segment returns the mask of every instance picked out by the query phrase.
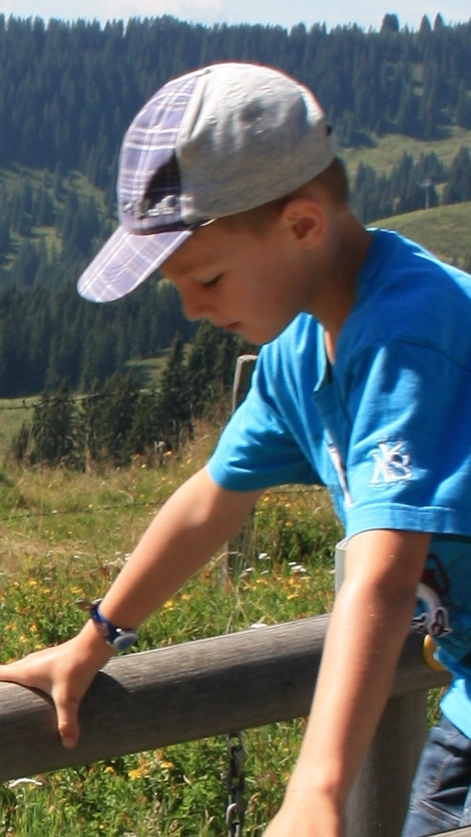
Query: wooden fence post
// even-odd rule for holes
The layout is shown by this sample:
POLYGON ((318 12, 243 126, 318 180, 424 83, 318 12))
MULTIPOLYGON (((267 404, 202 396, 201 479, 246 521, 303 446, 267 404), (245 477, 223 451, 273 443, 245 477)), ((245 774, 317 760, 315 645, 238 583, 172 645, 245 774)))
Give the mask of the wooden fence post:
MULTIPOLYGON (((391 698, 387 704, 375 736, 350 795, 347 812, 347 837, 400 837, 409 799, 412 780, 427 732, 427 691, 418 691, 391 698)), ((346 543, 345 539, 336 546, 336 592, 343 581, 346 543)))
MULTIPOLYGON (((240 569, 244 559, 245 547, 251 535, 252 527, 249 518, 240 531, 231 541, 225 545, 222 567, 222 583, 224 587, 229 585, 234 574, 240 569)), ((245 354, 237 358, 232 391, 232 414, 245 398, 250 388, 251 380, 257 357, 251 354, 245 354)))
POLYGON ((246 354, 238 357, 237 359, 232 392, 232 412, 234 412, 239 405, 245 398, 249 390, 253 371, 257 359, 257 355, 246 354))

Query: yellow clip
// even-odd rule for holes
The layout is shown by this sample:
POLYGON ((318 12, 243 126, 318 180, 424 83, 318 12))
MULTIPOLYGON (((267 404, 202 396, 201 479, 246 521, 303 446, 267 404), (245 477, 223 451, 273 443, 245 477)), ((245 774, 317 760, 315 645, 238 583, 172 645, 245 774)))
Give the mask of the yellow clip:
POLYGON ((433 670, 438 671, 442 671, 446 670, 444 666, 435 658, 434 653, 436 649, 436 645, 433 640, 431 636, 427 634, 424 639, 423 648, 423 653, 424 659, 428 667, 433 670))

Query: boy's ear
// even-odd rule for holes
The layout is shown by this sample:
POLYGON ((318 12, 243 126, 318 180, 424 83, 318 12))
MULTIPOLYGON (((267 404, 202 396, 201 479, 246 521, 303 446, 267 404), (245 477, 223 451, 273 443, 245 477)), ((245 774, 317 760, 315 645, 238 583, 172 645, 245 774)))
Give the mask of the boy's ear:
POLYGON ((320 202, 308 197, 298 197, 291 200, 286 204, 282 211, 281 216, 282 221, 288 228, 301 246, 308 248, 317 246, 323 238, 327 225, 327 216, 325 208, 320 202))

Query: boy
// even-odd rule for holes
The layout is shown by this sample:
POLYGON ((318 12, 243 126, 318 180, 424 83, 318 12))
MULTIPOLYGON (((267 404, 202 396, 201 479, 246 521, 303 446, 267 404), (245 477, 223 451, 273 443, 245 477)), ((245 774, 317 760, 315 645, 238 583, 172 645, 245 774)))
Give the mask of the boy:
MULTIPOLYGON (((282 806, 265 833, 266 837, 343 837, 347 796, 388 697, 400 651, 414 615, 418 584, 423 607, 417 616, 439 643, 441 657, 456 677, 443 706, 447 726, 464 747, 470 747, 471 723, 469 717, 471 589, 465 570, 471 554, 471 277, 440 263, 416 245, 384 230, 364 230, 349 208, 346 180, 321 109, 310 92, 280 72, 253 65, 220 63, 169 82, 145 106, 128 129, 122 149, 118 187, 120 226, 80 279, 80 294, 95 301, 109 301, 129 292, 158 268, 179 288, 187 317, 205 318, 262 346, 250 392, 229 423, 207 467, 188 480, 160 510, 119 576, 76 638, 0 669, 0 678, 40 688, 53 696, 64 747, 74 747, 79 735, 77 712, 80 701, 95 674, 117 649, 133 641, 139 624, 179 588, 238 529, 265 488, 290 482, 327 485, 348 537, 345 579, 334 607, 306 736, 282 806)), ((465 800, 470 775, 455 780, 463 798, 447 803, 447 793, 434 788, 435 799, 415 802, 406 829, 407 837, 454 827, 467 820, 465 800)), ((464 759, 443 754, 457 772, 464 759)))

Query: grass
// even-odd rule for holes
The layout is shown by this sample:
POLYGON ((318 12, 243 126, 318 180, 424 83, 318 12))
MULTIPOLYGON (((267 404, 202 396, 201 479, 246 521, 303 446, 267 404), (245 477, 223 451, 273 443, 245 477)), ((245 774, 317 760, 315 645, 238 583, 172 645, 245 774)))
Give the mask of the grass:
MULTIPOLYGON (((91 598, 104 594, 157 509, 181 482, 203 464, 215 443, 215 432, 208 432, 161 469, 152 469, 137 459, 130 468, 75 475, 61 469, 24 470, 7 467, 0 471, 0 630, 2 637, 2 663, 68 638, 80 628, 84 616, 74 605, 76 598, 91 598)), ((225 813, 228 800, 225 777, 228 765, 226 736, 218 736, 201 741, 171 746, 0 784, 0 833, 12 837, 98 837, 222 837, 226 834, 225 813)), ((246 629, 257 623, 271 624, 330 611, 334 594, 333 550, 341 535, 325 491, 294 486, 267 492, 257 505, 246 540, 236 544, 244 553, 232 585, 222 584, 222 555, 215 555, 209 564, 144 625, 140 633, 140 650, 246 629)), ((244 731, 246 755, 244 800, 246 807, 245 835, 260 837, 280 804, 305 728, 305 718, 244 731)), ((436 711, 436 693, 430 701, 431 717, 436 711)))
POLYGON ((373 147, 358 147, 341 149, 340 154, 352 179, 355 177, 356 171, 360 162, 370 165, 380 173, 389 174, 394 166, 398 165, 405 152, 418 160, 422 154, 435 153, 439 159, 449 165, 463 145, 471 146, 471 131, 456 127, 451 131, 449 136, 442 139, 423 141, 418 140, 399 134, 390 134, 377 139, 377 144, 373 147))
POLYGON ((158 386, 162 373, 165 367, 168 350, 164 350, 158 357, 142 360, 132 360, 127 363, 127 367, 130 372, 134 372, 138 375, 144 386, 151 388, 158 386))
POLYGON ((438 207, 395 216, 379 220, 373 225, 395 230, 421 244, 440 258, 452 263, 469 268, 471 261, 471 244, 469 232, 471 221, 471 202, 463 203, 438 207))
MULTIPOLYGON (((162 469, 151 470, 139 459, 128 469, 75 475, 61 469, 28 471, 6 466, 0 472, 0 629, 2 636, 2 662, 68 638, 83 624, 83 615, 74 605, 75 599, 103 595, 155 512, 174 488, 206 460, 216 438, 210 431, 162 469)), ((14 837, 79 837, 158 837, 220 837, 228 832, 225 826, 227 751, 225 736, 156 750, 0 785, 0 833, 14 837)), ((340 533, 324 491, 293 488, 269 492, 257 506, 239 572, 230 586, 222 584, 221 556, 215 555, 211 563, 142 628, 140 650, 243 629, 257 622, 274 623, 329 611, 333 597, 333 550, 340 533)), ((260 836, 280 802, 303 735, 304 719, 245 732, 247 821, 243 833, 260 836)))
MULTIPOLYGON (((471 247, 469 237, 469 231, 471 216, 471 202, 446 206, 378 219, 373 225, 396 230, 418 242, 446 261, 468 268, 471 261, 471 247)), ((393 167, 399 164, 405 152, 418 161, 421 155, 433 152, 448 166, 464 144, 471 148, 471 131, 455 127, 447 137, 439 140, 421 141, 398 134, 392 134, 379 138, 375 147, 361 147, 342 149, 341 156, 347 168, 351 183, 354 179, 359 163, 362 162, 375 168, 378 173, 390 174, 393 167)))
POLYGON ((0 399, 0 456, 3 460, 8 454, 14 434, 17 434, 23 422, 31 423, 32 417, 32 404, 39 402, 39 397, 29 397, 24 399, 20 398, 14 399, 0 399))

